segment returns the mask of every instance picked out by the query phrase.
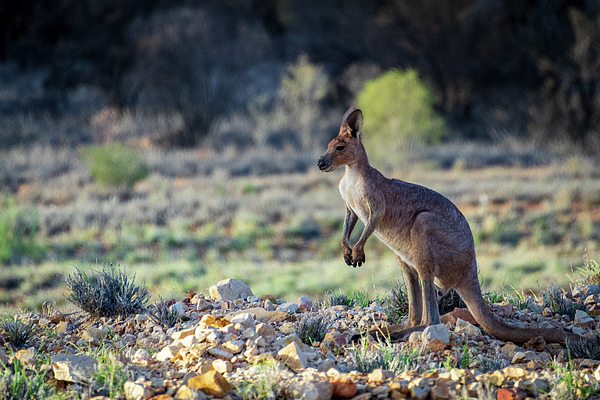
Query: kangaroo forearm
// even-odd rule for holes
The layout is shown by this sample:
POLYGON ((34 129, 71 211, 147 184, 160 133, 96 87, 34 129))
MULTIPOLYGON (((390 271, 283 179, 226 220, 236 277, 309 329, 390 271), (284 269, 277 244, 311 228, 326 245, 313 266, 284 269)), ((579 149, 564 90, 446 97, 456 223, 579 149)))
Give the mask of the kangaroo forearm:
POLYGON ((352 231, 353 231, 359 217, 351 210, 347 208, 344 222, 343 231, 342 243, 346 246, 350 247, 350 238, 352 231))

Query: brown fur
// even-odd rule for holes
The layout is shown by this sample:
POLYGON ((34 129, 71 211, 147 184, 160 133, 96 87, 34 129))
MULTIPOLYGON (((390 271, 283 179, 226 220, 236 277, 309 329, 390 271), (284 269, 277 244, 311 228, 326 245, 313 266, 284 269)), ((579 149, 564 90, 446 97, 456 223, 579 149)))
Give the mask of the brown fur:
POLYGON ((364 244, 373 233, 394 252, 405 279, 409 301, 408 326, 398 332, 397 326, 390 329, 395 340, 406 339, 411 332, 422 330, 427 326, 440 323, 436 287, 447 290, 454 288, 465 302, 475 319, 485 330, 499 339, 522 344, 534 337, 541 336, 548 342, 564 342, 568 336, 573 339, 580 337, 558 329, 522 329, 505 324, 491 314, 482 297, 477 275, 477 266, 472 233, 464 216, 452 202, 440 194, 428 188, 399 180, 387 178, 369 164, 366 152, 361 140, 362 111, 351 107, 344 115, 338 136, 329 143, 326 152, 318 161, 319 168, 326 173, 344 165, 346 171, 338 186, 346 206, 342 245, 344 259, 347 264, 356 267, 365 263, 364 244), (350 236, 359 217, 365 226, 361 236, 352 248, 349 242, 350 236))

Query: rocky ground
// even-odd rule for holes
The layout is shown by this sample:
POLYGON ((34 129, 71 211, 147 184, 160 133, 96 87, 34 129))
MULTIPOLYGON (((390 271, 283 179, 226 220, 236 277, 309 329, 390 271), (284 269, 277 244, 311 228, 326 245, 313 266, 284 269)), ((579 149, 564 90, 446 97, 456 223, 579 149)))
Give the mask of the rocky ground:
POLYGON ((149 314, 138 314, 126 319, 102 318, 95 320, 79 314, 67 315, 56 312, 20 315, 21 320, 34 323, 39 327, 37 337, 14 354, 9 343, 0 348, 0 361, 12 366, 17 358, 27 370, 45 371, 44 380, 54 383, 63 397, 106 399, 112 396, 130 400, 153 399, 288 399, 323 400, 342 398, 358 400, 411 398, 416 399, 486 398, 509 399, 542 398, 562 399, 583 398, 594 394, 600 386, 600 371, 598 357, 599 296, 600 287, 593 285, 577 288, 565 296, 586 305, 587 310, 577 310, 573 319, 544 307, 539 302, 529 301, 524 309, 503 303, 492 305, 493 313, 514 325, 566 329, 587 338, 589 358, 579 358, 563 345, 545 343, 542 338, 536 338, 522 346, 497 340, 479 329, 467 310, 457 309, 443 316, 443 323, 414 334, 404 343, 394 344, 364 339, 358 343, 350 340, 358 334, 376 331, 386 320, 386 308, 375 302, 366 307, 318 306, 304 296, 293 303, 267 296, 258 297, 241 281, 225 280, 212 287, 209 295, 191 293, 180 302, 171 301, 170 310, 178 315, 180 322, 168 329, 149 314), (112 365, 112 381, 124 372, 124 388, 110 392, 107 381, 99 382, 97 373, 101 365, 112 365), (327 333, 321 341, 300 340, 318 323, 327 333))

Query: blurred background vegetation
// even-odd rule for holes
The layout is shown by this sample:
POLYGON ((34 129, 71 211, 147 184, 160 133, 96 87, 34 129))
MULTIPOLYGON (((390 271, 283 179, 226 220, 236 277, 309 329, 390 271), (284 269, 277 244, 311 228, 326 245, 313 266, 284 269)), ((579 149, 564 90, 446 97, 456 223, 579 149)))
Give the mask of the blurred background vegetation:
POLYGON ((597 258, 600 221, 600 9, 598 1, 474 0, 448 1, 180 0, 27 0, 0 3, 0 285, 0 306, 39 308, 44 301, 64 302, 64 278, 76 264, 123 263, 145 279, 154 293, 170 291, 177 297, 189 289, 201 291, 221 278, 242 278, 261 293, 322 295, 328 290, 374 285, 383 290, 400 275, 391 256, 380 243, 370 239, 367 265, 360 270, 348 270, 341 261, 339 245, 343 206, 337 188, 338 174, 324 175, 316 172, 315 159, 338 130, 341 115, 351 104, 361 107, 365 113, 364 139, 373 164, 389 175, 429 186, 454 200, 468 217, 476 240, 483 285, 495 288, 512 284, 534 289, 582 264, 585 254, 597 258))

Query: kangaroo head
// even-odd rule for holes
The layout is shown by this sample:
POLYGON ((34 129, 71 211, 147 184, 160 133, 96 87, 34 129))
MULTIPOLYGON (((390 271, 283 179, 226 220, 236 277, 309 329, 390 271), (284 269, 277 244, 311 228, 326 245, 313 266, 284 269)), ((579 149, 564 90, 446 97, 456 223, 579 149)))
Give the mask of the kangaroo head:
POLYGON ((328 144, 326 153, 320 157, 318 161, 318 166, 322 172, 330 172, 341 166, 352 164, 364 155, 364 149, 361 139, 361 131, 363 120, 363 116, 361 110, 351 106, 344 114, 338 135, 328 144))

